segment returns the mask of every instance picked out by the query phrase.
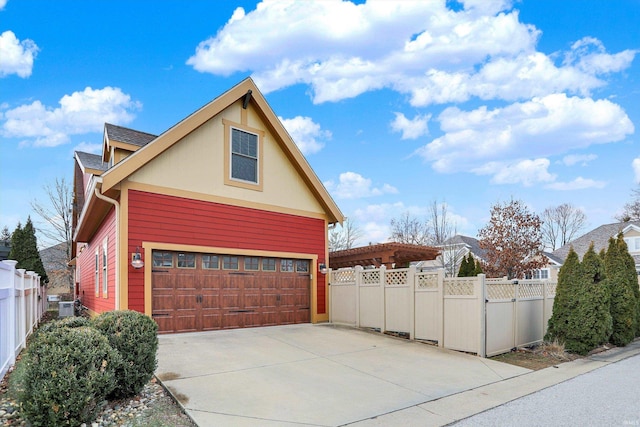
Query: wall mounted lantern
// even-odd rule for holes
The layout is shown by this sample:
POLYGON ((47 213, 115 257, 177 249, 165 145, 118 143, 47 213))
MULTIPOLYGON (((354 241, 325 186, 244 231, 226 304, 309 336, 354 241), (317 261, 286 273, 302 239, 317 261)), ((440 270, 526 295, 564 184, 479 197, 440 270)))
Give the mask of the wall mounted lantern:
POLYGON ((321 274, 327 274, 328 270, 325 263, 319 263, 318 267, 321 274))
POLYGON ((140 250, 137 246, 136 251, 136 252, 132 254, 132 259, 131 264, 134 269, 139 269, 143 267, 144 267, 144 262, 141 258, 140 250))

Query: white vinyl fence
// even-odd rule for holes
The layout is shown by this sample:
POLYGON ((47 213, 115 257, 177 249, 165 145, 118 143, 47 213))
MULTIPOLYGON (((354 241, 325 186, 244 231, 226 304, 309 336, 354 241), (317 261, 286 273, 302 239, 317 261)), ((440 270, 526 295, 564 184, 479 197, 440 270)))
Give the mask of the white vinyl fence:
POLYGON ((15 363, 16 357, 25 346, 27 337, 31 334, 46 310, 46 292, 45 287, 40 285, 40 276, 33 272, 15 268, 17 261, 0 261, 0 379, 2 379, 10 367, 15 363))
POLYGON ((483 357, 501 354, 515 348, 541 342, 546 331, 547 323, 551 315, 555 293, 555 283, 539 280, 526 280, 486 279, 482 273, 476 277, 458 278, 445 278, 443 270, 423 272, 417 272, 414 268, 388 270, 384 266, 378 269, 365 269, 359 267, 329 271, 330 293, 330 322, 340 324, 409 334, 410 339, 433 341, 441 347, 478 354, 483 357))

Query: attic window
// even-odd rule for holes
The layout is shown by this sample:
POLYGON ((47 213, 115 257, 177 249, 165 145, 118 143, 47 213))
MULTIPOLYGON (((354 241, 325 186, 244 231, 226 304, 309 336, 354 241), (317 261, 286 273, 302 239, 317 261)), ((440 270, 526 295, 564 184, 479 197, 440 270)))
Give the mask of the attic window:
POLYGON ((263 147, 265 136, 265 132, 242 123, 233 122, 223 118, 224 132, 224 183, 227 185, 257 191, 263 191, 263 173, 264 169, 263 156, 264 152, 263 147))
POLYGON ((258 135, 233 128, 232 127, 231 146, 231 178, 258 184, 258 135))

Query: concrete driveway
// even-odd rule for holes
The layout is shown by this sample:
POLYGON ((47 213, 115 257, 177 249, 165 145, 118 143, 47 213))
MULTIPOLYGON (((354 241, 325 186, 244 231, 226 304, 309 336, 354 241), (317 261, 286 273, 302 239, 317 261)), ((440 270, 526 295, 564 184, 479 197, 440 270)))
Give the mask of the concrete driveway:
POLYGON ((296 325, 168 335, 160 335, 157 376, 182 404, 199 426, 271 426, 294 425, 336 426, 355 423, 417 406, 424 403, 530 372, 526 369, 414 342, 354 329, 323 324, 318 325, 303 324, 296 325))

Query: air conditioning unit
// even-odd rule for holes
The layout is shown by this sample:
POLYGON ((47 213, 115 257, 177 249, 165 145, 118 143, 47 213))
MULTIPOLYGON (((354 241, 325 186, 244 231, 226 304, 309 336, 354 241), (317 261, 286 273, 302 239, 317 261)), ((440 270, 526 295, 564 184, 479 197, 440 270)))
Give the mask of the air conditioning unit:
POLYGON ((66 317, 70 317, 74 316, 74 302, 72 301, 60 301, 59 304, 59 318, 66 317))

